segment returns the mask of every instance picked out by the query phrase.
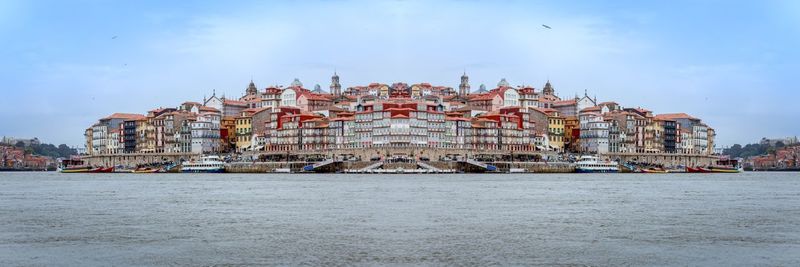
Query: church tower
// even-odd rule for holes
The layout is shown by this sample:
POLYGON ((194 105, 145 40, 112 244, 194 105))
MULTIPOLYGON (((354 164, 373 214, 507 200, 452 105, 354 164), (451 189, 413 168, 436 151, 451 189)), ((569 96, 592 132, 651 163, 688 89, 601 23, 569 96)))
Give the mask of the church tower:
POLYGON ((554 89, 551 84, 549 80, 548 80, 545 85, 542 91, 543 94, 546 95, 553 95, 555 94, 554 89))
POLYGON ((256 95, 258 92, 258 90, 252 79, 251 80, 247 88, 246 89, 246 95, 256 95))
POLYGON ((337 73, 335 71, 334 74, 331 78, 330 92, 334 94, 335 96, 339 96, 341 93, 341 85, 339 81, 339 77, 337 73))
POLYGON ((461 82, 459 86, 459 95, 462 96, 466 96, 470 91, 469 78, 466 74, 465 71, 461 77, 461 82))

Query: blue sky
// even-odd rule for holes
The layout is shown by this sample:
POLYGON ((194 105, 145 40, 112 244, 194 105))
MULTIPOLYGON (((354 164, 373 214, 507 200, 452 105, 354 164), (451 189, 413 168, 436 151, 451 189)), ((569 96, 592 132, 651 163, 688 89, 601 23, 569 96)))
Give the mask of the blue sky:
POLYGON ((796 81, 800 42, 800 1, 558 1, 306 1, 300 2, 230 1, 20 1, 0 0, 0 135, 39 138, 49 142, 81 145, 83 130, 99 118, 115 112, 143 113, 155 107, 173 107, 186 100, 199 101, 214 91, 232 97, 240 96, 252 76, 259 88, 288 83, 298 77, 308 88, 320 83, 326 89, 333 69, 337 70, 345 87, 376 82, 426 82, 457 87, 461 72, 466 69, 474 89, 482 82, 491 88, 503 77, 514 85, 532 85, 539 89, 549 77, 561 97, 569 97, 586 92, 602 101, 616 101, 627 107, 645 107, 657 113, 685 112, 701 118, 717 130, 720 145, 753 142, 762 137, 792 136, 799 133, 796 81), (542 29, 541 24, 551 25, 552 30, 542 29))

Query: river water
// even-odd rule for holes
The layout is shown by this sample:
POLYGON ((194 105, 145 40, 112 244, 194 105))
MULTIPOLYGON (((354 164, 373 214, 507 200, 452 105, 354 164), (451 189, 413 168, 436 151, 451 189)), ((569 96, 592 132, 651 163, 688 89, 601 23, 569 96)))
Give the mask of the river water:
POLYGON ((800 266, 800 173, 689 174, 608 174, 588 175, 566 174, 376 175, 302 174, 104 174, 0 173, 0 266, 39 265, 105 266, 146 265, 545 265, 581 265, 604 266, 633 265, 763 265, 800 266))

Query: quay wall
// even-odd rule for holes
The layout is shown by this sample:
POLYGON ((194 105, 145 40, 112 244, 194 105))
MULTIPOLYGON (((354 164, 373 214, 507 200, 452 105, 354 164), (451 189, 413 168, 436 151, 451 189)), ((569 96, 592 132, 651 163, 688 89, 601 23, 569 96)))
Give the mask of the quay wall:
POLYGON ((706 166, 715 164, 718 159, 719 161, 719 156, 715 155, 685 154, 669 153, 607 153, 600 156, 602 159, 615 160, 622 162, 633 162, 657 164, 663 165, 668 167, 681 165, 686 166, 706 166))
POLYGON ((186 160, 198 159, 202 156, 200 154, 184 153, 133 153, 129 154, 118 154, 96 155, 82 156, 81 158, 86 164, 96 166, 115 166, 120 165, 129 166, 133 166, 164 162, 166 161, 179 162, 181 159, 186 160))
POLYGON ((511 168, 515 168, 524 169, 528 172, 537 173, 570 173, 575 172, 575 166, 574 164, 559 162, 546 163, 544 162, 511 162, 507 163, 497 164, 505 166, 499 166, 501 171, 507 171, 511 168))

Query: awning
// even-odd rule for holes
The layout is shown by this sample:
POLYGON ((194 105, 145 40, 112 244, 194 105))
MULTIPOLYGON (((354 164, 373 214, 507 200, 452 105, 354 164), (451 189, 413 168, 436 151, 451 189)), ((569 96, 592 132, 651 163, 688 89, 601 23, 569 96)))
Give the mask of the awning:
POLYGON ((537 146, 535 147, 539 150, 546 150, 546 148, 541 146, 537 146))
POLYGON ((255 151, 256 150, 260 150, 264 148, 264 146, 256 146, 258 147, 254 147, 253 150, 255 151))

